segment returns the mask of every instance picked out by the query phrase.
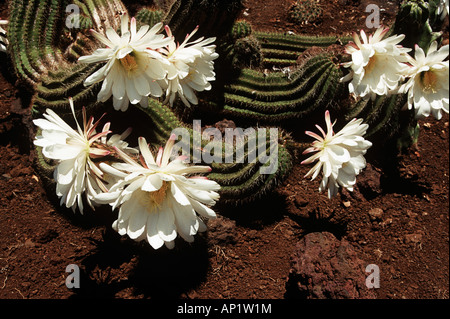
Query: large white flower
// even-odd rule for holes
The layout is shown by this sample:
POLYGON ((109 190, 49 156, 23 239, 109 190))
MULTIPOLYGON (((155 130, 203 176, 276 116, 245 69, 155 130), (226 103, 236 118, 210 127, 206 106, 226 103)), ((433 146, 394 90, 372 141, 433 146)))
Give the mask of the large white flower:
POLYGON ((328 197, 330 198, 336 194, 339 186, 346 188, 351 191, 356 182, 356 177, 366 165, 364 155, 369 147, 373 144, 369 141, 365 140, 363 136, 366 132, 368 125, 362 124, 362 119, 354 119, 350 122, 336 134, 333 131, 333 124, 331 122, 329 111, 325 111, 325 118, 327 129, 327 134, 320 126, 316 125, 322 134, 322 136, 307 130, 306 134, 316 139, 309 148, 304 151, 304 154, 314 152, 318 152, 302 162, 302 164, 309 164, 317 160, 319 160, 305 176, 306 177, 312 176, 312 180, 316 178, 322 170, 323 172, 323 178, 319 188, 320 193, 328 188, 328 197))
POLYGON ((221 187, 216 182, 209 180, 205 177, 192 176, 192 174, 211 172, 209 166, 188 166, 184 161, 185 157, 178 157, 171 162, 170 159, 175 139, 173 134, 164 148, 160 148, 155 160, 144 137, 139 139, 139 146, 141 154, 140 163, 118 150, 125 163, 100 164, 100 168, 107 174, 114 175, 121 180, 110 188, 108 193, 99 194, 95 199, 100 202, 112 204, 113 209, 120 207, 117 220, 113 222, 113 227, 121 236, 126 234, 131 238, 138 241, 145 240, 156 250, 164 244, 169 248, 173 248, 177 233, 188 242, 193 242, 195 233, 206 230, 206 226, 200 217, 211 218, 217 217, 215 213, 209 206, 213 206, 219 198, 217 191, 221 187))
POLYGON ((0 20, 0 52, 6 52, 7 48, 6 48, 9 43, 6 35, 7 31, 1 27, 3 26, 1 25, 8 25, 9 21, 7 20, 0 20))
POLYGON ((42 147, 42 154, 49 159, 57 160, 58 164, 54 172, 54 178, 56 182, 56 193, 61 199, 60 205, 64 204, 75 211, 78 205, 79 210, 83 213, 83 203, 82 197, 83 193, 88 203, 92 208, 94 207, 93 198, 99 193, 107 190, 101 179, 103 174, 101 170, 95 164, 92 159, 102 157, 110 154, 109 150, 93 145, 111 132, 105 129, 100 133, 96 133, 95 129, 99 122, 94 123, 92 116, 87 123, 85 110, 83 107, 83 130, 76 119, 72 99, 69 99, 72 112, 76 122, 77 130, 73 129, 53 111, 49 109, 42 115, 46 118, 33 120, 34 124, 41 129, 41 135, 35 136, 34 145, 42 147))
POLYGON ((173 42, 173 38, 157 33, 163 28, 160 22, 151 28, 147 25, 142 26, 137 32, 135 18, 131 18, 130 31, 128 27, 128 14, 123 14, 121 20, 121 37, 111 28, 106 29, 106 37, 91 29, 94 36, 108 47, 98 49, 91 55, 79 57, 79 61, 86 63, 107 62, 104 66, 87 78, 84 83, 87 86, 103 81, 101 89, 97 96, 98 100, 104 102, 113 96, 113 105, 116 110, 126 111, 130 102, 136 104, 142 101, 144 97, 151 95, 159 98, 163 92, 157 81, 164 79, 167 73, 167 61, 157 50, 173 42))
POLYGON ((427 54, 417 45, 415 47, 415 59, 411 58, 409 62, 411 66, 405 74, 409 78, 407 82, 400 87, 399 93, 408 93, 408 108, 410 109, 414 106, 415 112, 417 118, 423 118, 429 116, 431 112, 435 118, 439 120, 442 116, 442 111, 449 113, 449 61, 443 61, 449 56, 449 45, 446 45, 437 50, 437 43, 433 42, 430 47, 427 54))
MULTIPOLYGON (((173 42, 163 49, 161 51, 166 57, 170 63, 168 70, 167 78, 160 83, 166 91, 166 98, 164 103, 170 102, 171 107, 177 94, 178 94, 185 105, 190 107, 190 103, 196 105, 198 102, 195 91, 211 90, 211 85, 209 82, 215 80, 214 61, 219 55, 214 51, 216 46, 211 44, 215 41, 215 37, 204 39, 202 37, 192 42, 188 42, 197 31, 198 27, 192 33, 187 35, 183 43, 177 45, 173 42)), ((169 37, 173 37, 170 28, 166 26, 166 32, 169 37)))
POLYGON ((360 33, 362 39, 362 43, 357 34, 353 33, 354 42, 349 43, 346 47, 346 52, 352 56, 352 61, 343 64, 344 67, 351 68, 350 73, 340 81, 347 81, 352 80, 349 84, 349 92, 357 96, 375 98, 376 95, 388 95, 392 90, 396 89, 404 71, 407 66, 403 63, 407 61, 406 53, 411 50, 397 45, 404 39, 404 35, 393 36, 383 39, 388 29, 378 28, 374 34, 368 37, 362 29, 360 33))

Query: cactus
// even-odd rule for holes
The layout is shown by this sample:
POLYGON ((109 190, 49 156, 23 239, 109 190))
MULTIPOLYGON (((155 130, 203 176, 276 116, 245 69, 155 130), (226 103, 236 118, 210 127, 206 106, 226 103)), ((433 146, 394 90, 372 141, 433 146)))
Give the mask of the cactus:
POLYGON ((348 37, 340 38, 336 36, 317 36, 291 35, 282 33, 260 32, 255 32, 254 35, 259 42, 260 42, 263 59, 262 64, 266 67, 273 67, 271 66, 283 67, 296 64, 298 57, 306 50, 314 46, 322 48, 326 48, 334 44, 347 42, 352 38, 348 37))
POLYGON ((305 24, 312 23, 316 22, 320 18, 322 14, 322 10, 317 0, 297 0, 290 8, 288 14, 290 20, 298 24, 305 24))
MULTIPOLYGON (((86 77, 97 69, 101 65, 86 65, 75 63, 76 57, 90 53, 95 46, 92 39, 75 30, 67 30, 65 34, 58 34, 58 28, 64 20, 64 3, 51 0, 42 1, 38 4, 33 0, 23 3, 12 3, 15 9, 11 19, 11 51, 18 54, 11 55, 13 64, 18 75, 19 81, 33 85, 28 87, 33 96, 32 105, 36 117, 49 107, 68 120, 69 108, 68 97, 71 96, 78 112, 82 106, 86 106, 88 112, 92 114, 112 109, 110 104, 95 101, 100 84, 84 87, 83 82, 86 77), (47 43, 50 49, 56 52, 53 57, 53 63, 43 63, 47 58, 38 47, 42 47, 47 43), (48 26, 43 18, 48 14, 55 16, 55 22, 48 26), (47 33, 51 34, 52 42, 46 42, 47 33), (28 32, 35 21, 36 30, 28 32), (73 41, 66 47, 68 37, 73 41), (26 15, 21 14, 26 8, 26 15)), ((221 163, 212 163, 213 172, 209 177, 221 184, 221 202, 225 204, 236 204, 256 200, 272 190, 284 179, 292 165, 292 157, 283 145, 279 145, 278 152, 277 165, 278 169, 272 174, 261 174, 259 169, 267 164, 257 158, 256 162, 231 164, 221 163)), ((149 99, 149 108, 138 107, 139 117, 146 118, 145 125, 138 134, 144 135, 156 145, 163 145, 170 135, 173 129, 187 126, 179 120, 173 110, 153 99, 149 99)), ((112 26, 118 29, 118 22, 114 15, 108 12, 113 7, 119 12, 126 12, 120 1, 78 1, 88 9, 86 17, 95 23, 102 21, 101 27, 112 26), (99 17, 108 17, 99 21, 92 15, 93 9, 99 17)), ((52 187, 52 173, 54 169, 53 163, 43 157, 40 149, 36 147, 37 158, 36 162, 37 170, 48 187, 52 187)), ((250 148, 253 144, 248 140, 245 146, 246 157, 255 149, 250 148)), ((255 145, 261 142, 258 137, 255 145)))
MULTIPOLYGON (((264 166, 262 159, 252 163, 212 163, 213 172, 208 176, 221 185, 221 202, 228 204, 257 200, 278 186, 287 175, 293 164, 292 147, 301 150, 307 146, 301 143, 308 138, 294 134, 309 127, 316 118, 321 119, 326 108, 333 108, 338 119, 364 118, 370 126, 367 137, 374 141, 401 138, 400 145, 405 146, 418 135, 415 119, 400 113, 405 101, 405 95, 395 95, 368 100, 350 101, 344 84, 338 81, 344 75, 340 65, 343 58, 329 47, 337 43, 346 43, 348 38, 339 39, 335 36, 317 37, 252 31, 251 25, 245 21, 235 21, 242 1, 225 2, 216 0, 177 0, 165 9, 141 9, 136 17, 141 24, 162 21, 170 26, 175 36, 183 37, 200 24, 199 34, 203 36, 216 36, 220 57, 217 61, 218 80, 211 92, 203 92, 196 112, 211 112, 215 117, 231 119, 245 127, 278 126, 280 130, 277 164, 278 169, 273 174, 261 174, 259 169, 264 166), (314 50, 304 52, 314 46, 322 49, 321 53, 314 50), (289 129, 294 137, 282 138, 289 129), (226 77, 226 73, 233 73, 233 77, 226 77), (299 65, 299 56, 304 61, 299 65), (286 67, 290 69, 275 70, 286 67)), ((95 100, 101 84, 84 87, 83 80, 102 65, 84 65, 76 63, 77 58, 91 53, 99 44, 83 30, 91 25, 94 29, 119 28, 118 14, 127 10, 120 0, 79 0, 75 2, 80 8, 80 29, 64 28, 66 16, 65 7, 70 1, 42 0, 11 0, 8 36, 10 44, 8 50, 18 81, 32 94, 32 108, 36 117, 50 107, 63 117, 69 114, 68 96, 73 97, 76 109, 86 106, 89 114, 112 110, 111 101, 100 103, 95 100)), ((185 127, 194 137, 194 130, 181 120, 183 114, 177 106, 170 108, 155 99, 149 99, 148 107, 135 107, 130 116, 142 118, 143 125, 135 133, 145 136, 155 145, 163 145, 174 128, 185 127)), ((420 32, 406 32, 408 41, 419 39, 425 47, 435 37, 423 17, 426 8, 415 1, 402 6, 395 27, 399 31, 406 20, 416 21, 420 32)), ((51 181, 52 163, 45 160, 37 147, 37 169, 44 179, 51 181)), ((244 156, 248 159, 257 144, 269 140, 257 137, 258 141, 246 139, 244 156)), ((229 146, 222 140, 219 145, 223 150, 229 146)), ((232 145, 235 156, 237 146, 232 145)), ((194 146, 189 144, 191 152, 194 146)))
MULTIPOLYGON (((282 143, 278 148, 277 164, 278 168, 274 174, 260 174, 261 161, 257 158, 255 163, 250 163, 246 160, 242 163, 233 164, 221 163, 211 163, 212 172, 208 177, 213 180, 217 181, 222 187, 220 192, 221 196, 221 203, 228 204, 240 204, 257 200, 281 183, 289 172, 292 166, 293 158, 282 143)), ((173 112, 159 103, 157 100, 149 99, 149 108, 140 108, 149 117, 151 126, 153 127, 153 139, 154 143, 163 145, 174 128, 185 127, 189 127, 179 121, 173 112)), ((245 151, 245 158, 248 159, 248 154, 257 150, 250 148, 251 141, 247 140, 244 147, 245 151)), ((270 146, 270 141, 268 137, 262 141, 267 143, 267 150, 270 146)), ((191 141, 190 149, 192 150, 193 132, 190 127, 191 141)), ((219 147, 224 151, 226 146, 224 141, 219 147)), ((236 157, 236 149, 233 145, 234 149, 234 157, 236 157)), ((202 147, 205 146, 206 141, 202 141, 202 147)), ((259 145, 257 140, 255 145, 259 145)))
POLYGON ((262 72, 249 69, 245 69, 231 84, 225 86, 224 93, 223 106, 216 105, 215 109, 222 109, 223 117, 243 119, 256 123, 281 124, 290 120, 298 120, 317 110, 323 111, 342 89, 343 85, 338 82, 342 74, 338 66, 333 63, 331 54, 323 53, 310 58, 300 67, 288 74, 280 72, 273 72, 267 75, 262 72))
POLYGON ((243 68, 248 67, 257 67, 261 64, 262 58, 261 49, 257 40, 252 36, 248 36, 241 38, 237 39, 233 44, 229 45, 225 42, 227 45, 221 47, 220 51, 225 55, 225 59, 227 64, 231 66, 231 67, 234 72, 238 71, 243 68))
POLYGON ((248 36, 252 33, 252 28, 250 23, 244 20, 239 20, 234 23, 229 34, 232 39, 237 39, 244 38, 248 36))
POLYGON ((143 8, 137 12, 135 19, 142 25, 147 25, 152 26, 158 23, 163 21, 164 17, 164 13, 162 10, 146 8, 143 8))
POLYGON ((392 31, 397 34, 405 34, 406 38, 402 41, 402 45, 413 49, 415 44, 417 44, 426 52, 432 42, 441 38, 442 34, 439 32, 433 32, 433 22, 437 22, 438 19, 435 16, 436 9, 433 1, 430 1, 433 5, 421 0, 414 1, 403 1, 400 6, 398 14, 392 31))

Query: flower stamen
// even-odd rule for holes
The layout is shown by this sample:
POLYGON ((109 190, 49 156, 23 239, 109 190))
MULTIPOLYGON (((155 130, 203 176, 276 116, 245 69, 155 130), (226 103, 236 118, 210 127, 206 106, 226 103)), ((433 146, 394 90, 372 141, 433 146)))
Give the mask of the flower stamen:
POLYGON ((433 71, 429 70, 430 71, 425 71, 420 73, 419 78, 423 88, 423 91, 427 93, 431 93, 429 92, 435 93, 437 92, 436 87, 437 81, 437 77, 435 73, 433 71))
POLYGON ((376 54, 369 59, 369 60, 367 64, 364 68, 365 72, 366 75, 370 74, 374 69, 377 63, 377 59, 378 61, 376 54))
POLYGON ((138 70, 138 65, 136 59, 130 53, 123 58, 120 59, 120 61, 122 65, 128 73, 128 74, 134 72, 137 68, 138 70))
POLYGON ((163 181, 161 186, 158 190, 151 192, 146 192, 146 193, 141 199, 141 203, 150 210, 154 210, 155 208, 159 208, 165 199, 166 198, 167 190, 169 189, 170 183, 171 182, 163 181))

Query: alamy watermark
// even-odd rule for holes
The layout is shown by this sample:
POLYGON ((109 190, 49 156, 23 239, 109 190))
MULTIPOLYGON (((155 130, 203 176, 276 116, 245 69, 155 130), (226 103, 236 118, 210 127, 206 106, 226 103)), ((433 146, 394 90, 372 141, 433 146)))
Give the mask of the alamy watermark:
POLYGON ((207 164, 218 163, 236 164, 237 163, 259 163, 263 165, 259 169, 261 174, 272 174, 276 172, 278 168, 278 128, 249 128, 245 129, 239 128, 224 128, 224 134, 217 128, 212 127, 202 130, 201 120, 194 120, 192 134, 185 128, 176 128, 172 132, 179 140, 174 146, 172 156, 178 156, 181 152, 181 155, 192 159, 193 164, 203 163, 207 164))
POLYGON ((380 26, 380 11, 381 11, 378 5, 374 4, 368 4, 365 10, 366 13, 370 13, 367 17, 365 23, 366 21, 366 27, 371 28, 379 28, 380 26))
POLYGON ((66 18, 65 24, 68 29, 76 28, 80 28, 80 9, 78 5, 74 4, 69 4, 66 8, 66 13, 70 13, 66 18))
POLYGON ((65 283, 67 288, 70 289, 76 288, 80 288, 80 270, 78 265, 74 264, 70 264, 65 268, 66 273, 70 273, 66 278, 65 283))
POLYGON ((375 288, 380 288, 380 271, 379 267, 375 264, 370 264, 365 268, 365 272, 370 274, 366 277, 365 285, 366 283, 366 287, 370 289, 375 288))

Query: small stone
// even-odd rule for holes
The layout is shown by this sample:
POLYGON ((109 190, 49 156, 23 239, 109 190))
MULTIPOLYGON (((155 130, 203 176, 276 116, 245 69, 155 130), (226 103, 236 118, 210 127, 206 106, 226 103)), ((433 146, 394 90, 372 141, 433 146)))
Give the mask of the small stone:
POLYGON ((422 242, 422 234, 408 234, 406 235, 405 236, 405 243, 414 243, 416 244, 422 242))
POLYGON ((373 220, 381 220, 383 214, 383 210, 379 208, 372 208, 368 213, 372 221, 373 220))
POLYGON ((345 201, 344 203, 343 201, 343 205, 348 208, 349 207, 351 206, 351 202, 349 201, 345 201))
POLYGON ((28 248, 32 248, 35 247, 35 243, 30 239, 27 239, 24 244, 24 246, 28 248))
POLYGON ((302 196, 301 195, 297 195, 295 198, 295 205, 298 207, 304 207, 308 205, 308 201, 302 196))

